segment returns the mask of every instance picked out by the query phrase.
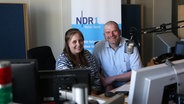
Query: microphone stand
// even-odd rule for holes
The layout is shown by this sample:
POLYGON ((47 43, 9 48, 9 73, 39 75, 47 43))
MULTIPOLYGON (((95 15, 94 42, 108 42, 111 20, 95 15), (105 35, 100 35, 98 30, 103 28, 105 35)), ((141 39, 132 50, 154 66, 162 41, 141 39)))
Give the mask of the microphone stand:
MULTIPOLYGON (((166 24, 164 23, 160 25, 160 26, 148 28, 142 29, 142 34, 155 33, 164 33, 169 31, 167 30, 171 30, 176 28, 176 29, 180 28, 184 28, 184 25, 177 26, 173 27, 171 26, 175 23, 168 23, 166 24)), ((158 57, 157 57, 153 60, 155 64, 156 63, 161 63, 165 61, 165 58, 169 59, 173 59, 173 57, 174 57, 172 53, 171 56, 169 52, 168 54, 164 54, 158 57), (163 59, 164 57, 164 61, 163 59)), ((179 20, 176 24, 184 22, 184 20, 180 21, 179 20)))

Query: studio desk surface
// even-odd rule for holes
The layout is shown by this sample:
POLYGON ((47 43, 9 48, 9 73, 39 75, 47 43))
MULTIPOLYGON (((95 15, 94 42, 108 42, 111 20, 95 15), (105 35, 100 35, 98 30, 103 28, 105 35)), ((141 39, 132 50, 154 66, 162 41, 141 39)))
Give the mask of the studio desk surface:
POLYGON ((127 83, 117 88, 112 90, 113 91, 109 91, 114 93, 117 92, 121 92, 119 93, 118 93, 111 97, 107 97, 106 98, 105 93, 101 94, 102 95, 95 96, 93 97, 97 97, 96 98, 99 102, 100 104, 128 104, 128 96, 126 94, 120 93, 123 91, 127 91, 125 92, 129 91, 130 86, 130 82, 127 83), (101 100, 103 101, 100 101, 101 100), (105 100, 105 103, 104 102, 105 100))

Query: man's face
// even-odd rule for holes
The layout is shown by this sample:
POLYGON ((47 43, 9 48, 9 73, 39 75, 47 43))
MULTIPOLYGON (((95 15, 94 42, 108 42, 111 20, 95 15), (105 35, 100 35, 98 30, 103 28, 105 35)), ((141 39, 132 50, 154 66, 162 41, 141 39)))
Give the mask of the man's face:
POLYGON ((120 31, 116 25, 112 24, 109 24, 105 26, 104 30, 104 34, 105 38, 109 43, 110 44, 118 44, 120 40, 120 31))

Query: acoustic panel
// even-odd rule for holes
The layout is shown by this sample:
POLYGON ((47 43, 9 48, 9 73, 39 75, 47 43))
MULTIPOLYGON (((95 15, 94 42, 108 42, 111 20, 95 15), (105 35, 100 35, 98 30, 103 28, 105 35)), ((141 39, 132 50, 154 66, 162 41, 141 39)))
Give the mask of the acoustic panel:
POLYGON ((6 4, 2 3, 4 4, 0 4, 0 15, 1 13, 0 20, 0 55, 0 59, 25 59, 26 57, 26 36, 25 18, 25 14, 24 5, 26 4, 6 4))

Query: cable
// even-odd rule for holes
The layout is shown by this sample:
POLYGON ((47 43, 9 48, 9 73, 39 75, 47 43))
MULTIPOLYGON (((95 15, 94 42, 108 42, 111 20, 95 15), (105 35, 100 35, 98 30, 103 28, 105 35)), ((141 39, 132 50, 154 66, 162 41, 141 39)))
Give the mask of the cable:
POLYGON ((177 94, 181 93, 180 92, 179 88, 180 86, 180 81, 179 80, 177 71, 173 63, 171 63, 167 58, 165 63, 173 69, 174 69, 174 72, 176 76, 177 88, 177 94))

